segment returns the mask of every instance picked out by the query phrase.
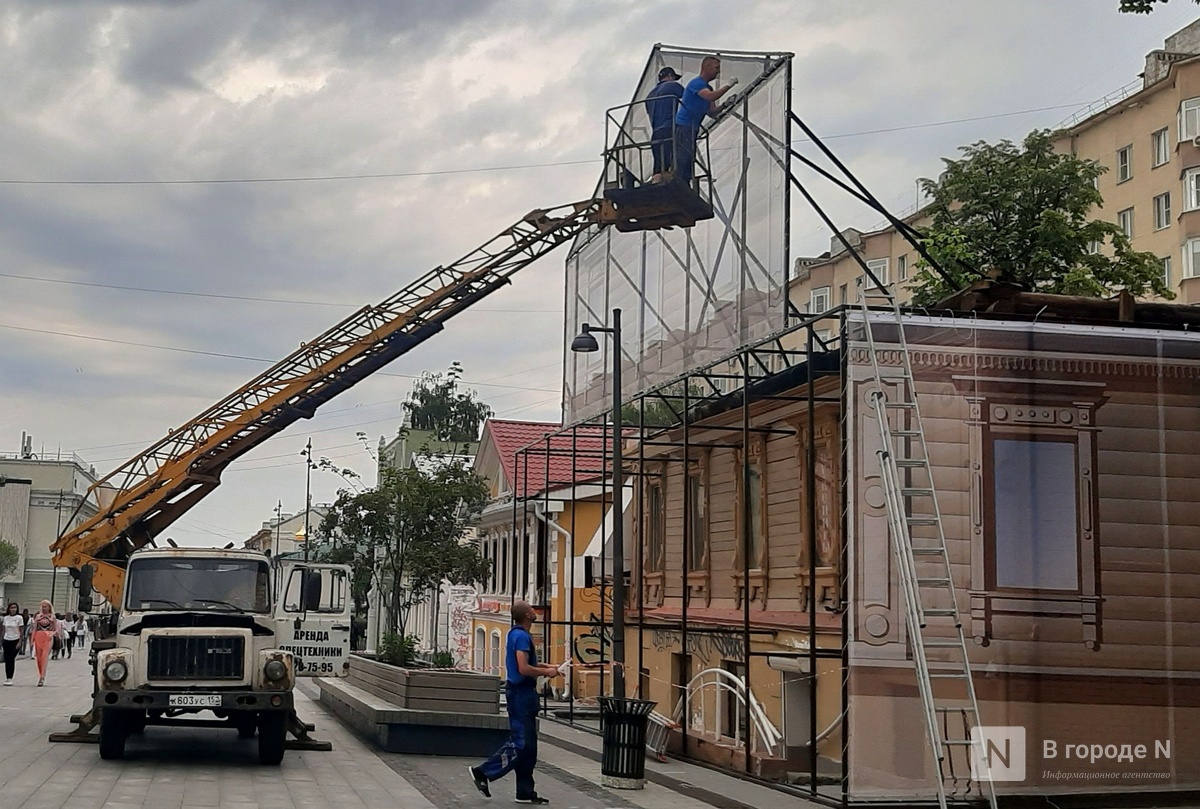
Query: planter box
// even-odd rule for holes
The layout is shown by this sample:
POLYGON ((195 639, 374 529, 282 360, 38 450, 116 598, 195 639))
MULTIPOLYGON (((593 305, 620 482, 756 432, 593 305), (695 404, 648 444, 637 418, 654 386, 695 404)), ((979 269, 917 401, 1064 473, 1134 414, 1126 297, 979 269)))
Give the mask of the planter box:
POLYGON ((347 681, 352 685, 387 701, 396 707, 413 710, 495 715, 500 713, 500 680, 492 675, 461 671, 423 671, 419 669, 404 669, 351 654, 347 681))

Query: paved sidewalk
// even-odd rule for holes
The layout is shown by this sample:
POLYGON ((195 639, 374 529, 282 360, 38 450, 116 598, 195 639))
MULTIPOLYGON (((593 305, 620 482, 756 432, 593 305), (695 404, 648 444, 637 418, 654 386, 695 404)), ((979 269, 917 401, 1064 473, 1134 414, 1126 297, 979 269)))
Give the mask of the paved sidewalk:
POLYGON ((48 743, 48 733, 69 729, 68 715, 84 712, 90 700, 90 675, 86 654, 77 654, 73 659, 51 662, 45 687, 36 688, 36 671, 32 660, 19 660, 15 686, 0 689, 0 809, 191 809, 195 807, 230 807, 234 809, 343 809, 432 809, 436 806, 302 691, 296 695, 299 715, 318 726, 314 736, 332 741, 333 752, 288 751, 280 767, 257 765, 255 740, 238 740, 234 732, 175 728, 148 728, 144 739, 130 738, 125 761, 102 762, 95 745, 48 743))

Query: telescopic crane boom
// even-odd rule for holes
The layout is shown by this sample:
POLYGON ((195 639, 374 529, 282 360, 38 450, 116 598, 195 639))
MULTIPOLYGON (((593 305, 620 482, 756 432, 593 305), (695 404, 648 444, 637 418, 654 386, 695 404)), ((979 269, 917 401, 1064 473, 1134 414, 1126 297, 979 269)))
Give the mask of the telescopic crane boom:
POLYGON ((120 605, 127 559, 220 485, 222 473, 230 463, 298 420, 311 418, 319 407, 440 331, 447 320, 508 283, 512 275, 592 225, 604 226, 618 221, 613 206, 605 200, 591 200, 531 213, 449 267, 436 268, 380 304, 361 309, 310 342, 107 475, 91 487, 88 498, 100 505, 97 515, 64 533, 52 546, 54 565, 71 568, 76 577, 85 566, 91 567, 91 583, 111 604, 120 605))

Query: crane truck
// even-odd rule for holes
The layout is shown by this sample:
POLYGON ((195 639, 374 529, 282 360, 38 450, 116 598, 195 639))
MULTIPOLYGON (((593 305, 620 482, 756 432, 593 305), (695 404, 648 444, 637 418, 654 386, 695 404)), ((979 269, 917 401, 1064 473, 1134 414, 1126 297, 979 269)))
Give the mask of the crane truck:
POLYGON ((73 717, 75 730, 51 735, 51 741, 98 741, 102 758, 121 758, 127 738, 151 724, 230 727, 246 738, 258 734, 260 762, 278 765, 285 749, 329 749, 295 713, 292 696, 297 676, 342 676, 348 667, 349 627, 348 569, 343 566, 297 563, 273 565, 266 556, 242 551, 156 547, 155 537, 220 485, 222 472, 235 460, 299 420, 313 417, 318 407, 441 331, 449 319, 510 282, 513 274, 589 228, 615 226, 622 231, 691 226, 714 213, 690 185, 675 181, 641 189, 611 188, 602 197, 530 213, 451 265, 435 268, 380 304, 360 309, 106 475, 88 491, 99 512, 64 533, 52 547, 54 565, 68 568, 85 598, 94 588, 119 610, 114 633, 93 645, 94 694, 90 711, 73 717), (216 721, 192 715, 211 711, 216 721))

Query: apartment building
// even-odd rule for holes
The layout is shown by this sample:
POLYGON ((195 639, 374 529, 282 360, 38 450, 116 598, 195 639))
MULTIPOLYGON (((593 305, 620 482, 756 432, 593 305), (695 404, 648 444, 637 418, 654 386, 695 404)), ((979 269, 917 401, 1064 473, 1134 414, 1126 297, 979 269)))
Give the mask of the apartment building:
POLYGON ((1136 250, 1151 252, 1159 257, 1167 283, 1176 293, 1180 303, 1200 303, 1200 19, 1167 38, 1163 49, 1151 51, 1146 57, 1142 88, 1062 131, 1055 146, 1061 151, 1098 161, 1109 169, 1098 181, 1104 204, 1100 217, 1120 224, 1136 250))
MULTIPOLYGON (((1133 248, 1158 255, 1167 284, 1176 294, 1178 303, 1200 303, 1200 23, 1199 19, 1166 39, 1163 48, 1147 53, 1141 87, 1086 115, 1060 132, 1055 145, 1058 150, 1096 161, 1110 169, 1097 182, 1104 201, 1094 217, 1117 223, 1131 239, 1133 248)), ((855 303, 865 274, 846 244, 863 257, 876 275, 895 292, 902 303, 912 298, 909 288, 919 257, 910 245, 891 225, 881 226, 871 230, 848 229, 831 238, 829 251, 821 256, 796 260, 789 286, 792 303, 801 313, 818 313, 843 303, 855 303)), ((929 221, 919 209, 903 219, 918 230, 929 221)))

